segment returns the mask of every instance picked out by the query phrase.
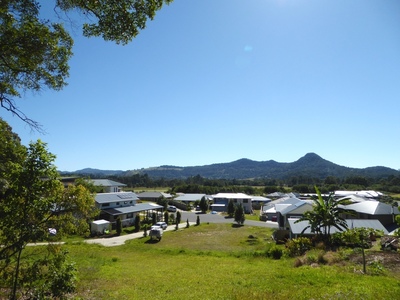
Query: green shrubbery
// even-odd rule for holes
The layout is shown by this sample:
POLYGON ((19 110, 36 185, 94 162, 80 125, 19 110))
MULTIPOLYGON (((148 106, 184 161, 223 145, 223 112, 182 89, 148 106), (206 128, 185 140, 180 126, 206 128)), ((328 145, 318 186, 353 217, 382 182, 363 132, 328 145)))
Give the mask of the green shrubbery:
POLYGON ((286 252, 288 256, 292 257, 304 255, 306 251, 310 250, 312 247, 312 243, 310 239, 305 237, 300 237, 298 238, 292 239, 287 241, 285 245, 286 248, 286 252))
POLYGON ((376 239, 377 237, 381 237, 384 233, 381 231, 370 228, 353 228, 342 232, 334 233, 332 236, 332 243, 338 246, 357 247, 370 248, 372 244, 371 241, 376 239))

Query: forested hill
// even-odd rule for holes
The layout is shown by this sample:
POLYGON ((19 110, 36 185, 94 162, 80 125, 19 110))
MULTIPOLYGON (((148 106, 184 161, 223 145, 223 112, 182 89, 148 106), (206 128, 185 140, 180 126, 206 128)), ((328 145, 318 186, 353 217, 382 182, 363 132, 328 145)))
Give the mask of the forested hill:
MULTIPOLYGON (((372 167, 361 169, 341 166, 328 161, 313 153, 308 153, 297 161, 289 163, 280 163, 273 160, 259 162, 247 159, 242 159, 228 163, 222 163, 200 166, 182 167, 165 165, 160 167, 148 168, 123 172, 117 172, 113 175, 128 176, 135 174, 148 174, 148 176, 154 178, 181 179, 199 175, 205 178, 216 179, 245 179, 260 178, 285 179, 302 176, 322 179, 331 176, 342 178, 354 176, 360 176, 374 178, 381 178, 391 176, 389 175, 399 176, 400 172, 391 168, 383 167, 372 167)), ((97 170, 96 175, 101 175, 102 170, 97 170)), ((74 173, 83 174, 79 170, 74 173)), ((107 174, 108 170, 103 173, 107 174)))

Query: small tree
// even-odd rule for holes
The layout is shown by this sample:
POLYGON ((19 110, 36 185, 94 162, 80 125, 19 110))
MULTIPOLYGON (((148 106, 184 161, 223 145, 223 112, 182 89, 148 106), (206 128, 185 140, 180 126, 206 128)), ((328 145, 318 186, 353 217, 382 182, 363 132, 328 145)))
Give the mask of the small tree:
POLYGON ((200 224, 200 218, 197 214, 196 225, 199 226, 200 224))
POLYGON ((227 211, 229 217, 233 217, 233 216, 235 212, 235 208, 234 204, 232 200, 229 200, 228 204, 227 211))
POLYGON ((146 237, 147 237, 148 233, 147 232, 147 224, 145 224, 144 227, 144 231, 143 236, 146 237))
POLYGON ((135 222, 134 227, 135 225, 135 232, 139 232, 140 231, 140 227, 141 223, 140 220, 140 216, 138 213, 135 218, 135 222))
POLYGON ((199 206, 202 212, 202 213, 206 213, 207 212, 209 208, 209 204, 208 201, 205 196, 203 196, 200 201, 199 206))
POLYGON ((243 225, 245 218, 244 209, 241 203, 239 203, 236 207, 234 214, 234 215, 235 223, 236 221, 239 225, 243 225))
POLYGON ((190 226, 188 219, 187 218, 186 227, 187 228, 191 227, 190 226))
POLYGON ((122 231, 122 223, 120 217, 118 217, 116 221, 116 231, 118 236, 121 235, 122 231))
POLYGON ((178 225, 181 221, 181 214, 179 210, 176 215, 176 223, 178 223, 178 225))
POLYGON ((171 224, 175 224, 175 214, 171 213, 169 216, 169 220, 171 221, 171 224))
POLYGON ((164 214, 164 220, 166 224, 169 224, 169 215, 167 211, 165 211, 164 214))
POLYGON ((180 229, 179 228, 179 224, 178 220, 176 220, 175 227, 176 230, 180 229))
POLYGON ((153 225, 157 223, 157 215, 154 211, 152 214, 152 223, 153 225))

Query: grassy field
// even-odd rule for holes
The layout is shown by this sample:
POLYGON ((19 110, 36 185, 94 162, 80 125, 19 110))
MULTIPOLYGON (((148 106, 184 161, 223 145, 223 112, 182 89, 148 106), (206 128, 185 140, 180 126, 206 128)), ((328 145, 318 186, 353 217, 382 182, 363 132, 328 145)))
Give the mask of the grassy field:
POLYGON ((69 251, 71 257, 77 264, 79 272, 78 297, 82 299, 343 299, 396 299, 400 293, 399 274, 384 272, 378 276, 360 274, 361 266, 348 262, 344 264, 294 267, 295 259, 287 258, 276 260, 263 256, 263 251, 272 246, 271 229, 247 226, 236 227, 226 224, 203 224, 178 231, 166 232, 161 242, 153 243, 147 238, 134 239, 122 246, 108 248, 101 246, 82 243, 69 243, 65 246, 69 251))

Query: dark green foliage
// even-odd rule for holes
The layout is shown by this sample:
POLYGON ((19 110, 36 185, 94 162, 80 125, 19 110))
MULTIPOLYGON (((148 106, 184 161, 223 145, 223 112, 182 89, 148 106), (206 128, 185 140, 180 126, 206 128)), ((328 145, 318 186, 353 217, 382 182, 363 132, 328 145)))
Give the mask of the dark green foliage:
POLYGON ((181 212, 179 211, 177 211, 176 216, 176 222, 177 224, 181 223, 181 212))
POLYGON ((273 246, 268 250, 267 254, 269 258, 270 257, 274 259, 280 259, 282 257, 283 253, 283 249, 276 246, 273 246))
MULTIPOLYGON (((0 246, 0 286, 10 291, 10 299, 17 299, 17 293, 22 289, 29 293, 36 289, 36 281, 32 283, 21 281, 27 271, 35 265, 52 264, 52 259, 56 257, 57 253, 51 252, 46 256, 42 253, 31 259, 27 259, 22 255, 28 243, 33 243, 54 240, 49 234, 49 228, 57 228, 57 234, 55 238, 59 239, 66 234, 75 234, 84 235, 88 233, 88 222, 98 212, 94 208, 94 198, 90 191, 83 185, 78 183, 64 188, 56 168, 53 163, 55 156, 47 151, 46 144, 40 141, 30 143, 28 147, 22 146, 17 135, 13 133, 7 123, 0 119, 0 246)), ((63 274, 68 278, 67 269, 55 270, 58 266, 62 267, 62 264, 53 264, 55 273, 63 274)), ((37 268, 37 277, 45 276, 48 269, 37 268)), ((29 275, 25 279, 29 282, 29 275)), ((60 293, 65 292, 61 288, 60 293)))
POLYGON ((118 236, 121 235, 122 231, 122 223, 120 218, 119 216, 116 220, 116 232, 118 236))
POLYGON ((229 217, 233 217, 233 216, 235 212, 235 206, 232 200, 229 200, 228 204, 227 211, 229 217))
POLYGON ((168 211, 165 211, 164 214, 164 223, 165 221, 168 225, 169 223, 169 215, 168 211))
POLYGON ((243 225, 245 220, 245 215, 243 206, 240 202, 237 206, 236 204, 234 215, 234 219, 239 225, 243 225))
POLYGON ((143 236, 146 237, 147 237, 148 234, 147 229, 147 225, 144 225, 144 231, 143 236))
POLYGON ((153 225, 157 223, 158 222, 157 217, 157 215, 154 211, 152 214, 152 223, 153 225))
POLYGON ((171 224, 175 224, 175 214, 171 213, 170 215, 169 213, 169 219, 171 224))
POLYGON ((200 218, 198 214, 196 220, 196 225, 199 226, 200 224, 200 218))
POLYGON ((202 213, 206 213, 207 212, 209 208, 209 204, 208 201, 205 196, 203 196, 200 201, 199 206, 202 212, 202 213))
POLYGON ((135 221, 135 225, 134 223, 135 228, 135 232, 139 232, 140 230, 141 223, 140 219, 140 215, 138 214, 136 214, 135 221))
POLYGON ((187 218, 186 227, 187 228, 191 227, 190 226, 188 219, 187 218))

